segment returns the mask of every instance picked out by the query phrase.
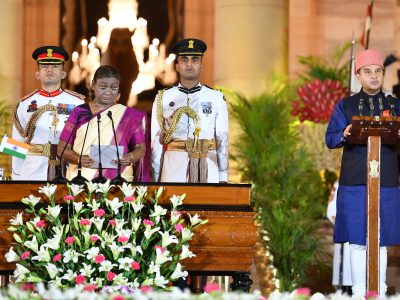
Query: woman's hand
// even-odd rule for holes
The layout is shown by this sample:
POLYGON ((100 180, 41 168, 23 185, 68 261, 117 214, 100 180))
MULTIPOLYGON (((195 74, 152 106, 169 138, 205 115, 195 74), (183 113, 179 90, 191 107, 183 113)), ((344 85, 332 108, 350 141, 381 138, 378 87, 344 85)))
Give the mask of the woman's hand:
POLYGON ((92 167, 92 166, 94 162, 93 158, 92 160, 88 155, 83 155, 81 161, 81 166, 85 168, 89 168, 92 167))
MULTIPOLYGON (((130 153, 125 153, 121 159, 120 157, 121 166, 127 166, 131 165, 133 161, 132 162, 132 157, 130 153)), ((115 159, 114 158, 113 163, 117 165, 119 160, 115 159)))

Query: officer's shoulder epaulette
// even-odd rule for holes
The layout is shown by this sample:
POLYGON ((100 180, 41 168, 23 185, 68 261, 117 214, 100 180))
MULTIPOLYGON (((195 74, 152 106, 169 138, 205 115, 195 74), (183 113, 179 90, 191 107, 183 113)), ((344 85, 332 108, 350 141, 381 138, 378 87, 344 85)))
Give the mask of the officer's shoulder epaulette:
POLYGON ((70 90, 66 89, 62 90, 69 94, 81 99, 81 100, 85 100, 85 96, 77 92, 70 90))
POLYGON ((38 92, 38 89, 35 90, 27 95, 23 97, 18 101, 21 102, 22 102, 27 99, 34 95, 34 94, 38 92))

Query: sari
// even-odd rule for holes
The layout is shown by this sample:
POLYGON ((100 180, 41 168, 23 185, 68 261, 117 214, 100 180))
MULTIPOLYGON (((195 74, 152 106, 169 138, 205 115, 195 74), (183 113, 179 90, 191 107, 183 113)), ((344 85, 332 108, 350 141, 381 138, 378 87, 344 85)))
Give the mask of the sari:
MULTIPOLYGON (((75 108, 70 115, 60 136, 60 140, 70 144, 73 151, 79 154, 85 155, 89 155, 91 145, 98 146, 98 132, 97 115, 100 114, 100 145, 115 145, 115 140, 112 128, 112 123, 107 114, 111 110, 116 133, 117 146, 124 146, 123 154, 133 151, 137 144, 146 144, 146 155, 137 162, 130 166, 121 166, 121 175, 129 182, 135 181, 138 182, 150 181, 149 153, 148 149, 150 149, 148 141, 148 121, 146 113, 120 104, 116 104, 96 114, 92 114, 89 105, 85 103, 75 108), (87 130, 86 140, 84 138, 87 130), (76 124, 76 131, 73 130, 76 124)), ((98 176, 98 168, 94 165, 93 168, 81 168, 82 176, 89 180, 98 176)), ((77 175, 78 169, 78 165, 70 163, 67 168, 66 176, 69 181, 77 175)), ((117 169, 109 168, 103 168, 103 176, 108 179, 114 179, 117 175, 117 169)))

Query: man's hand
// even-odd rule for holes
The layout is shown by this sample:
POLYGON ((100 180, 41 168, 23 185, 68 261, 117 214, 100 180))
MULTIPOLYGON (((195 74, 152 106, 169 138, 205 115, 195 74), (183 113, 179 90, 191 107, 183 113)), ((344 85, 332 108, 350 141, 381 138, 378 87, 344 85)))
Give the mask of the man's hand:
POLYGON ((351 131, 352 125, 350 125, 352 124, 348 125, 345 129, 343 133, 344 137, 346 138, 351 135, 351 131))

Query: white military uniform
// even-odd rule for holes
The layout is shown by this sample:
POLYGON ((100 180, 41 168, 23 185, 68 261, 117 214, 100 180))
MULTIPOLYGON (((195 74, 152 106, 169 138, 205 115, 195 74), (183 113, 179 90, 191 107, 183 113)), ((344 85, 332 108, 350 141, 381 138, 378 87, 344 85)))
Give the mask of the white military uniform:
MULTIPOLYGON (((171 117, 176 110, 181 107, 188 106, 194 110, 198 115, 200 119, 199 124, 201 128, 198 139, 215 140, 215 150, 208 150, 207 161, 208 173, 207 182, 214 183, 221 181, 227 181, 228 173, 228 116, 227 105, 223 95, 221 92, 200 84, 189 90, 180 85, 164 90, 161 98, 162 104, 162 116, 164 129, 168 129, 171 124, 171 117)), ((181 151, 169 150, 167 145, 163 145, 163 131, 160 127, 159 121, 157 117, 157 103, 159 95, 154 102, 152 112, 151 134, 152 164, 153 177, 154 181, 169 182, 188 182, 189 156, 187 151, 181 151)), ((183 114, 177 125, 176 129, 172 135, 172 143, 175 141, 183 141, 194 138, 195 127, 195 123, 193 119, 187 115, 183 114)))
MULTIPOLYGON (((58 113, 45 111, 41 114, 36 123, 36 128, 29 144, 33 145, 58 144, 60 134, 68 117, 70 112, 77 106, 84 103, 84 96, 71 91, 60 89, 50 93, 43 90, 37 90, 21 100, 17 105, 13 129, 12 137, 17 140, 27 142, 27 138, 20 134, 21 128, 24 132, 27 128, 27 125, 32 115, 41 107, 47 104, 53 105, 58 113), (20 130, 17 130, 16 120, 20 125, 20 130)), ((47 179, 48 165, 49 157, 41 155, 32 155, 28 153, 27 157, 23 159, 15 157, 12 158, 12 180, 35 180, 46 181, 47 179)))

